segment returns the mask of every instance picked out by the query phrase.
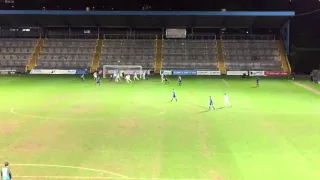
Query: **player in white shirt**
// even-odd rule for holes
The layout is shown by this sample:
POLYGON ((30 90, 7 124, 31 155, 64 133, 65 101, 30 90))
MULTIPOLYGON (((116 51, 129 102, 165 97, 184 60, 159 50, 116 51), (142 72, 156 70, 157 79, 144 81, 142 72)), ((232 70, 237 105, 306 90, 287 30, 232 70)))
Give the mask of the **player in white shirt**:
POLYGON ((228 96, 225 92, 224 97, 224 104, 225 108, 227 106, 232 106, 230 102, 229 101, 228 96))
POLYGON ((120 73, 117 73, 116 75, 115 82, 119 82, 120 80, 120 73))
POLYGON ((142 75, 142 76, 145 81, 145 79, 146 77, 144 72, 142 75))
POLYGON ((140 80, 139 79, 136 72, 134 74, 134 81, 136 80, 140 80))
POLYGON ((164 75, 165 74, 161 73, 161 78, 162 84, 165 80, 164 75))
POLYGON ((97 78, 97 72, 94 72, 93 76, 95 81, 97 78))
POLYGON ((130 77, 129 73, 128 76, 127 74, 125 78, 127 83, 128 83, 132 82, 130 78, 130 77))
POLYGON ((12 179, 12 175, 9 167, 9 163, 7 162, 5 162, 4 166, 1 170, 1 180, 10 180, 12 179))

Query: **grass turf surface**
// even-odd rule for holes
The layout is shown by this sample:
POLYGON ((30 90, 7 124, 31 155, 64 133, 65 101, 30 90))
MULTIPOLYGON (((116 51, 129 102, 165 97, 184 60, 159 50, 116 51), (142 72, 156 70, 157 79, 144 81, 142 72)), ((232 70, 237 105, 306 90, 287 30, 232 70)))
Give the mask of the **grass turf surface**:
POLYGON ((254 88, 255 79, 242 80, 235 78, 183 78, 183 86, 179 87, 172 76, 170 85, 160 84, 160 78, 153 78, 148 81, 141 81, 130 84, 102 81, 101 87, 95 86, 92 77, 83 82, 77 76, 0 76, 0 162, 9 161, 14 175, 19 179, 35 179, 30 176, 41 176, 37 179, 48 179, 66 176, 83 178, 108 177, 112 179, 131 178, 212 179, 227 180, 281 180, 320 179, 320 136, 319 132, 320 122, 320 96, 298 86, 287 80, 275 79, 261 79, 259 88, 254 88), (223 108, 223 95, 227 91, 233 108, 223 108), (210 94, 218 110, 208 113, 208 103, 210 94), (170 102, 172 88, 176 89, 179 102, 170 102), (63 165, 68 167, 45 166, 40 164, 53 165, 63 165))

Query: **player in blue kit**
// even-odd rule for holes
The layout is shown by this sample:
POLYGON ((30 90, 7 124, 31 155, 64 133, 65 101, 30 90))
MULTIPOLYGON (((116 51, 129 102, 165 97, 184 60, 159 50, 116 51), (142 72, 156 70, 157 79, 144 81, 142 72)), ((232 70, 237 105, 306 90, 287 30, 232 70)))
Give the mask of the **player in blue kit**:
POLYGON ((177 103, 177 99, 175 90, 173 88, 171 103, 173 100, 174 99, 175 99, 177 103))
POLYGON ((182 79, 180 75, 178 78, 179 87, 180 85, 181 87, 182 81, 182 79))
POLYGON ((256 87, 259 87, 259 79, 260 81, 259 77, 256 77, 256 87))
POLYGON ((215 110, 215 106, 214 108, 212 97, 210 95, 209 104, 209 111, 211 108, 211 106, 213 110, 215 110))
POLYGON ((96 84, 94 85, 97 85, 97 83, 100 87, 100 76, 98 76, 96 80, 96 84))

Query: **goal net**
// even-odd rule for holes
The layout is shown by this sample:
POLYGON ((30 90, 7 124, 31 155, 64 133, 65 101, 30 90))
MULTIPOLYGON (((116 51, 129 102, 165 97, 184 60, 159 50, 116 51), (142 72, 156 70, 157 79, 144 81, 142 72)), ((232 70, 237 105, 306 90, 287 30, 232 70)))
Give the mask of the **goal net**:
POLYGON ((115 74, 124 72, 126 74, 134 75, 135 72, 141 79, 143 75, 143 73, 142 66, 136 65, 103 65, 103 78, 107 78, 110 74, 117 75, 115 74))

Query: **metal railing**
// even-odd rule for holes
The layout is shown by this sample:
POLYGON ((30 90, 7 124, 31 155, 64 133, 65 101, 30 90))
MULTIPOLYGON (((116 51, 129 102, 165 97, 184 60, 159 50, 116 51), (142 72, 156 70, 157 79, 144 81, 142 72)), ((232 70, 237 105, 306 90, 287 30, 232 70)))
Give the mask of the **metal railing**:
POLYGON ((158 39, 158 35, 154 34, 104 34, 103 37, 103 39, 131 39, 136 40, 134 39, 140 40, 138 39, 147 40, 151 40, 158 39))
POLYGON ((247 35, 221 35, 220 38, 222 40, 276 40, 275 35, 251 35, 245 34, 247 35))
POLYGON ((86 34, 82 33, 70 34, 57 34, 48 32, 50 33, 46 34, 45 38, 50 39, 99 39, 99 34, 86 34))

